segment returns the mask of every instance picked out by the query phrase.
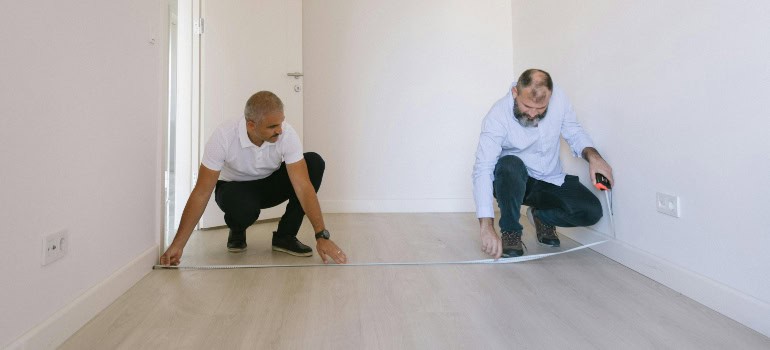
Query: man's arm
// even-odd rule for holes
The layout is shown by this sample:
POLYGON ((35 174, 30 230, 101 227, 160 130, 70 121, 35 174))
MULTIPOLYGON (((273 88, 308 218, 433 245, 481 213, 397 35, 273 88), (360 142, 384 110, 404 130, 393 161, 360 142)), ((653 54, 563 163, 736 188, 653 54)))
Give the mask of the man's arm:
POLYGON ((603 175, 610 181, 611 187, 614 187, 614 181, 612 175, 612 170, 608 163, 604 160, 596 149, 592 147, 585 147, 582 152, 582 157, 589 162, 589 171, 591 179, 591 184, 596 183, 595 173, 599 173, 603 175))
MULTIPOLYGON (((302 159, 294 163, 287 164, 287 170, 291 183, 303 209, 311 224, 316 233, 325 229, 324 221, 316 193, 309 177, 306 161, 302 159)), ((321 238, 316 240, 317 245, 316 248, 324 263, 328 263, 327 256, 332 258, 338 264, 346 263, 347 259, 345 254, 332 240, 321 238)))
POLYGON ((161 265, 178 265, 184 248, 191 235, 194 228, 204 212, 219 176, 220 171, 211 170, 200 164, 198 179, 194 188, 184 208, 178 230, 171 244, 166 251, 161 257, 160 261, 161 265))
POLYGON ((496 259, 500 258, 502 254, 502 241, 495 231, 494 224, 493 193, 493 170, 502 151, 502 144, 506 131, 504 126, 495 117, 495 113, 502 113, 494 106, 484 119, 477 149, 473 173, 473 193, 480 225, 480 238, 482 251, 496 259))

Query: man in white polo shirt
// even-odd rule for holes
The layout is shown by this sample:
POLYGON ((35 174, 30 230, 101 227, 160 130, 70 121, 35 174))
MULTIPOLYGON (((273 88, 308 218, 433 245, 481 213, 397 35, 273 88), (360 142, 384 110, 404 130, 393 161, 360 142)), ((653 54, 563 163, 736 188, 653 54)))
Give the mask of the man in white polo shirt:
POLYGON ((603 174, 613 185, 612 169, 593 146, 592 141, 582 128, 564 92, 555 85, 547 72, 537 69, 531 69, 522 73, 505 96, 496 102, 483 120, 473 173, 474 194, 479 222, 482 250, 495 258, 520 256, 524 254, 521 238, 523 226, 519 223, 521 204, 529 206, 527 213, 528 218, 535 228, 538 242, 543 245, 557 247, 561 244, 554 227, 569 227, 593 225, 602 217, 602 208, 599 199, 580 183, 577 176, 563 174, 559 158, 560 138, 565 138, 575 156, 581 156, 588 161, 590 178, 595 183, 595 173, 603 174), (499 223, 501 236, 497 235, 494 228, 493 195, 497 200, 501 215, 499 223))
POLYGON ((247 249, 245 230, 256 221, 262 209, 272 207, 288 200, 288 205, 272 238, 272 249, 297 256, 312 256, 312 249, 295 238, 306 214, 316 234, 316 249, 325 264, 330 258, 337 263, 347 263, 346 255, 330 238, 329 232, 325 226, 316 193, 320 186, 325 166, 323 159, 316 153, 304 153, 297 133, 285 120, 282 101, 270 91, 261 91, 250 97, 246 104, 245 116, 222 124, 214 132, 206 145, 197 182, 186 204, 178 230, 172 243, 161 258, 161 265, 178 265, 184 248, 203 212, 215 187, 215 200, 225 214, 225 221, 230 230, 227 247, 230 252, 241 252, 247 249))

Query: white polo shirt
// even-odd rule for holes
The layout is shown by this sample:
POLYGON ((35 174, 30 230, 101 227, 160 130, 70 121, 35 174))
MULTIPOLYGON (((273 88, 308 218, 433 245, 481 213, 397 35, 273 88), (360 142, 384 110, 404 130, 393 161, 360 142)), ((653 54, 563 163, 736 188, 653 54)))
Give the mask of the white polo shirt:
POLYGON ((220 171, 219 179, 225 181, 248 181, 266 178, 278 169, 282 163, 291 164, 303 159, 302 145, 296 132, 286 121, 282 123, 282 133, 275 143, 264 142, 261 147, 256 146, 248 137, 246 129, 246 121, 244 117, 238 118, 221 124, 213 133, 206 145, 202 161, 203 165, 211 170, 220 171))

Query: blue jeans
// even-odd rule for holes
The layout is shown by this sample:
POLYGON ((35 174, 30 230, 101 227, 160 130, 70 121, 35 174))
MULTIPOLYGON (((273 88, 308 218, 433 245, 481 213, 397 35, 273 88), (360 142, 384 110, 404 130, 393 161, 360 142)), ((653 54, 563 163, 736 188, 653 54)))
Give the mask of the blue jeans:
POLYGON ((493 184, 494 194, 501 212, 501 217, 499 222, 500 230, 507 232, 522 232, 523 227, 519 222, 520 216, 520 208, 522 204, 532 207, 536 209, 535 216, 546 224, 563 227, 590 226, 599 221, 603 213, 601 204, 598 198, 580 183, 577 176, 567 175, 563 184, 559 186, 530 177, 522 160, 516 156, 508 155, 500 158, 495 167, 493 184))

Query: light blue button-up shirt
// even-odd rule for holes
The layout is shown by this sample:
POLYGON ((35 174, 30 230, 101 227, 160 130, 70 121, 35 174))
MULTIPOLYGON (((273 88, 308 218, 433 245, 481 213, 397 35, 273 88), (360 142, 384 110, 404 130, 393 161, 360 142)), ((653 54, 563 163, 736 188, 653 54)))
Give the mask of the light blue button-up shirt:
POLYGON ((585 147, 593 147, 592 141, 578 122, 574 111, 566 95, 558 86, 554 86, 546 116, 539 122, 538 127, 522 127, 513 114, 514 99, 511 91, 495 103, 483 120, 473 173, 474 196, 478 218, 494 217, 493 198, 493 172, 499 158, 508 155, 514 155, 520 158, 526 166, 530 177, 561 186, 565 178, 559 158, 560 136, 564 137, 576 157, 580 157, 585 147))

